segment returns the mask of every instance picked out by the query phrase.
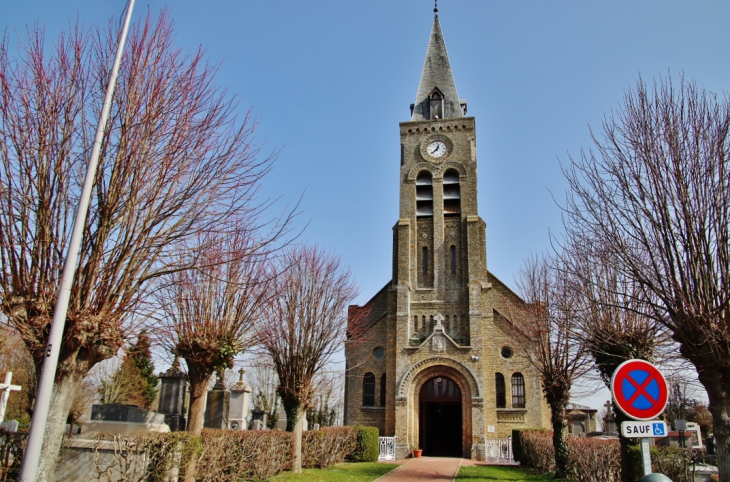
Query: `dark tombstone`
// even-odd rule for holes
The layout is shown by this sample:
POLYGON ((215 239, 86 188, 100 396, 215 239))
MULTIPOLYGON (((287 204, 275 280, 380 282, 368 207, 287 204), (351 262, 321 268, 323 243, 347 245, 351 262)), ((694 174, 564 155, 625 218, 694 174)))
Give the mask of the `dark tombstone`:
POLYGON ((251 411, 252 422, 252 426, 254 421, 260 421, 264 428, 266 427, 268 414, 264 410, 257 406, 251 411))
POLYGON ((158 407, 158 412, 165 415, 165 423, 169 426, 171 431, 180 431, 185 430, 186 421, 185 399, 187 384, 187 376, 180 369, 180 364, 177 355, 169 370, 159 375, 161 383, 158 407))
POLYGON ((230 392, 225 387, 223 380, 223 372, 217 373, 216 383, 212 390, 208 391, 207 396, 207 402, 204 417, 204 427, 209 428, 224 429, 228 428, 228 423, 230 400, 230 392))
POLYGON ((163 414, 142 409, 135 406, 120 404, 93 404, 91 408, 91 421, 121 422, 125 422, 147 424, 161 424, 165 423, 163 414))
POLYGON ((705 442, 707 449, 707 454, 710 455, 715 455, 715 439, 714 434, 710 434, 707 438, 705 442))

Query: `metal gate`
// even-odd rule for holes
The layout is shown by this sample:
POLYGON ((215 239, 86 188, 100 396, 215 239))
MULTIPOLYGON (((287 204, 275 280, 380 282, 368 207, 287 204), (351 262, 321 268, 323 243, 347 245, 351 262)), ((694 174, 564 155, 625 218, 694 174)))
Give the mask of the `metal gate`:
POLYGON ((503 463, 514 463, 514 460, 512 450, 512 436, 505 439, 491 439, 485 438, 485 460, 497 460, 503 463))
POLYGON ((379 456, 378 460, 395 460, 395 455, 396 437, 379 437, 379 456))

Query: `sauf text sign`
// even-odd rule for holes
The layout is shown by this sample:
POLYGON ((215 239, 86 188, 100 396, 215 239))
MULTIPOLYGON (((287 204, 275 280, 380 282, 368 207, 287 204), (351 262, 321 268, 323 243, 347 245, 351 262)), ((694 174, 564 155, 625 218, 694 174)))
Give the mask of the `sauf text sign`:
POLYGON ((621 424, 621 428, 623 436, 629 438, 650 438, 665 437, 668 435, 667 424, 663 421, 632 422, 626 421, 621 424))

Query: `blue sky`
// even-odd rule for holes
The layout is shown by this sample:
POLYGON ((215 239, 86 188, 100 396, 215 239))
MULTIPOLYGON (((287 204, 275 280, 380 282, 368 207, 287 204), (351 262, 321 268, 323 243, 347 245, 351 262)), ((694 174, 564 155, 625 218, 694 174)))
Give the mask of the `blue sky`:
MULTIPOLYGON (((336 251, 352 269, 363 291, 358 301, 363 303, 390 280, 392 232, 398 214, 399 122, 409 120, 409 105, 414 102, 433 18, 433 0, 297 0, 226 0, 188 1, 137 0, 134 19, 168 7, 178 30, 178 45, 191 50, 202 44, 211 63, 221 64, 217 82, 241 96, 241 113, 251 105, 260 117, 258 136, 270 150, 282 148, 275 170, 266 181, 265 194, 293 203, 305 191, 300 222, 310 222, 304 236, 336 251)), ((562 199, 566 186, 558 164, 590 144, 589 124, 598 133, 604 115, 619 105, 624 92, 641 77, 650 82, 658 75, 683 75, 722 95, 730 82, 730 38, 727 34, 730 1, 618 0, 607 2, 525 0, 521 1, 440 0, 439 15, 459 95, 468 100, 468 114, 477 117, 480 216, 487 222, 488 268, 510 286, 525 257, 549 249, 549 232, 561 233, 560 210, 553 198, 562 199)), ((79 17, 88 27, 122 15, 126 0, 4 0, 0 25, 12 39, 35 21, 46 26, 49 38, 79 17)))

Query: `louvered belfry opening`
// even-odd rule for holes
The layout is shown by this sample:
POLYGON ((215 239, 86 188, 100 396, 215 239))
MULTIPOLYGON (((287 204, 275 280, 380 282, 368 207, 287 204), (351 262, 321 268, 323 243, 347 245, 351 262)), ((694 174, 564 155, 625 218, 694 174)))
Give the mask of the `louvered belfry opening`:
POLYGON ((458 216, 461 212, 460 178, 458 173, 456 170, 450 169, 445 172, 443 179, 443 192, 444 212, 444 216, 458 216))

